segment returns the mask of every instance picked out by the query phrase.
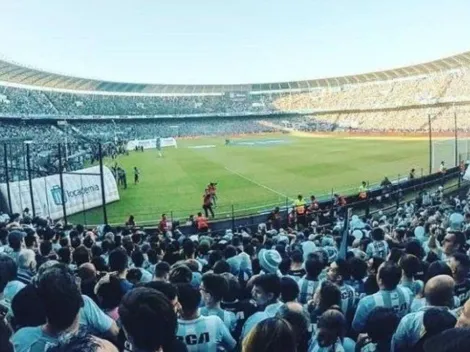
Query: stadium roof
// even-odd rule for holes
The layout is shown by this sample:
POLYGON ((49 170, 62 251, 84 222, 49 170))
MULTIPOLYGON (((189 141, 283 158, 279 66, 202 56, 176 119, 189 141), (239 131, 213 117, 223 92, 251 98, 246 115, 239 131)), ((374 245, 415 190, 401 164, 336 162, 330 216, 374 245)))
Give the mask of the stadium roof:
POLYGON ((22 85, 58 89, 93 92, 151 94, 203 94, 233 92, 256 92, 303 89, 304 90, 318 88, 336 87, 348 84, 362 83, 408 77, 427 74, 470 66, 470 51, 464 53, 425 63, 411 66, 370 73, 321 79, 272 83, 224 85, 181 85, 124 83, 81 78, 47 72, 0 60, 0 82, 4 82, 22 85))

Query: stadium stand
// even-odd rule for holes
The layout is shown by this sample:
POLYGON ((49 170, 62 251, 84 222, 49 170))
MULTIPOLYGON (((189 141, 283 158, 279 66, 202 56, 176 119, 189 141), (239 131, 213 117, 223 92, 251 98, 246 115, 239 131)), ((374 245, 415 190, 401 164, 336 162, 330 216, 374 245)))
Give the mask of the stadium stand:
MULTIPOLYGON (((184 227, 165 219, 156 229, 143 229, 130 220, 118 228, 106 225, 91 229, 37 217, 33 219, 27 209, 21 214, 0 214, 0 350, 9 352, 110 351, 280 351, 314 352, 321 351, 467 351, 470 323, 470 194, 460 187, 461 171, 456 169, 362 192, 371 195, 377 209, 363 213, 365 200, 337 197, 333 201, 293 205, 303 210, 292 217, 263 215, 263 222, 241 227, 232 226, 212 232, 191 222, 184 227), (457 192, 446 194, 446 182, 458 180, 457 192), (386 207, 386 200, 397 205, 386 207), (405 193, 414 197, 403 199, 405 193)), ((67 165, 67 170, 84 167, 85 161, 96 157, 90 141, 102 141, 105 155, 116 151, 121 142, 135 138, 259 133, 295 126, 308 131, 425 131, 428 113, 439 132, 452 130, 454 109, 465 115, 470 94, 468 71, 470 53, 463 54, 421 65, 361 75, 309 81, 237 86, 176 86, 116 83, 67 77, 0 61, 0 115, 0 136, 19 147, 10 150, 8 165, 21 165, 24 160, 24 140, 36 142, 31 153, 38 172, 57 172, 57 158, 43 142, 65 144, 71 154, 81 155, 67 165), (291 117, 267 115, 300 110, 302 115, 291 117), (130 116, 145 116, 154 118, 125 120, 130 116), (187 115, 212 115, 201 120, 187 115), (253 117, 236 116, 259 113, 267 114, 253 117)), ((458 129, 468 131, 470 122, 463 120, 458 129)), ((20 173, 12 174, 13 179, 25 178, 20 173)))

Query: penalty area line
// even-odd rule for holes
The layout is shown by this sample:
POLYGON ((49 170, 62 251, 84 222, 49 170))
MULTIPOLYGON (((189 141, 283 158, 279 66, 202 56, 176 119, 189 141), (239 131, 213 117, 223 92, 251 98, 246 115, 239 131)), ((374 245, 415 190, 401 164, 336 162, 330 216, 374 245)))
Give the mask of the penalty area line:
POLYGON ((288 196, 269 187, 255 181, 254 180, 247 177, 240 173, 230 169, 227 167, 225 167, 226 170, 238 176, 239 177, 244 179, 249 182, 265 189, 271 192, 279 195, 283 197, 291 199, 288 196))

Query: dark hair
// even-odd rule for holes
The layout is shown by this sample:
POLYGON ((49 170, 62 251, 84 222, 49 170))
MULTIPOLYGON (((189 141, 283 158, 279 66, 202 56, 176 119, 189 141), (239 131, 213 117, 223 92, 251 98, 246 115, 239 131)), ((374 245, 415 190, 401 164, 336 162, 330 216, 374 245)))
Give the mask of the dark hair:
POLYGON ((172 301, 177 297, 178 293, 177 286, 173 284, 161 281, 150 281, 152 282, 145 283, 144 286, 145 287, 157 290, 158 291, 165 295, 170 301, 172 301))
POLYGON ((292 302, 296 300, 300 292, 299 286, 298 285, 296 281, 290 277, 282 277, 281 280, 281 300, 284 302, 292 302))
POLYGON ((170 273, 170 266, 167 262, 163 261, 155 265, 155 270, 154 274, 156 278, 161 278, 170 273))
POLYGON ((351 277, 355 280, 362 280, 367 274, 367 263, 363 260, 359 258, 355 257, 353 257, 348 260, 348 264, 351 277))
POLYGON ((296 352, 296 344, 294 331, 289 323, 284 319, 277 317, 273 317, 264 320, 257 324, 243 341, 243 352, 283 352, 287 351, 292 352, 296 352))
POLYGON ((103 252, 102 248, 98 245, 94 244, 91 248, 91 256, 94 257, 100 256, 104 253, 103 252))
POLYGON ((376 241, 380 241, 384 240, 385 236, 383 229, 379 227, 376 227, 371 231, 371 235, 372 239, 376 241))
POLYGON ((454 259, 458 264, 457 266, 456 277, 464 279, 467 277, 470 269, 470 261, 469 256, 463 253, 457 252, 452 255, 454 259))
POLYGON ((78 236, 76 237, 71 238, 71 246, 74 248, 78 248, 81 244, 81 240, 78 236))
POLYGON ((466 328, 453 328, 444 331, 435 336, 432 337, 424 343, 424 352, 467 352, 470 344, 470 329, 466 328))
POLYGON ((109 271, 109 268, 105 260, 102 256, 97 256, 92 258, 91 262, 95 267, 96 270, 100 272, 105 272, 109 271))
POLYGON ((395 312, 392 308, 380 307, 375 307, 370 313, 367 318, 365 326, 365 330, 373 342, 384 342, 391 341, 391 338, 395 331, 398 326, 399 320, 395 312))
POLYGON ((415 256, 410 254, 406 254, 401 258, 400 262, 400 266, 404 273, 406 277, 410 278, 414 278, 415 275, 419 272, 421 267, 421 263, 419 259, 415 256))
POLYGON ((110 271, 113 271, 122 272, 127 269, 128 265, 128 258, 127 253, 124 249, 120 248, 117 248, 110 252, 109 257, 108 263, 109 265, 110 271))
POLYGON ((223 298, 223 300, 227 302, 231 302, 235 301, 239 298, 241 287, 239 282, 236 277, 231 274, 227 273, 222 274, 222 275, 225 279, 226 280, 228 289, 227 289, 223 298))
POLYGON ((20 290, 14 297, 12 301, 11 306, 14 318, 13 323, 15 330, 25 327, 35 327, 46 323, 46 314, 44 306, 35 286, 30 284, 20 290))
POLYGON ((334 309, 330 309, 326 311, 319 317, 317 325, 319 329, 320 328, 335 332, 340 338, 344 338, 346 327, 346 320, 343 314, 338 310, 334 309))
POLYGON ((140 243, 142 239, 141 233, 140 232, 136 232, 131 235, 132 242, 137 245, 140 244, 140 243))
POLYGON ((81 265, 90 261, 90 252, 85 246, 81 245, 74 250, 72 255, 74 263, 75 263, 77 267, 81 266, 81 265))
POLYGON ((57 254, 59 258, 59 261, 67 265, 71 263, 71 252, 70 247, 62 247, 57 250, 57 254))
POLYGON ((350 277, 350 272, 349 268, 348 263, 346 260, 342 259, 337 259, 335 262, 337 266, 337 269, 336 269, 338 276, 339 274, 342 278, 342 281, 348 280, 350 277))
POLYGON ((399 248, 395 247, 392 247, 390 250, 390 255, 388 260, 398 264, 400 260, 403 255, 403 250, 399 248))
POLYGON ((169 280, 170 282, 175 284, 184 283, 190 283, 192 280, 192 271, 186 265, 182 264, 175 266, 170 270, 169 280))
POLYGON ((177 321, 177 317, 172 305, 165 295, 153 289, 143 287, 139 287, 128 292, 123 298, 119 310, 120 319, 126 331, 131 338, 135 348, 153 351, 163 347, 164 350, 168 349, 176 339, 177 321))
POLYGON ((290 257, 292 261, 292 262, 297 263, 302 263, 303 261, 303 256, 302 251, 298 250, 295 250, 291 252, 291 256, 290 257))
POLYGON ((341 291, 337 285, 329 281, 323 281, 320 288, 319 295, 320 301, 319 299, 318 309, 320 313, 325 311, 333 307, 341 307, 341 291))
POLYGON ((237 250, 233 245, 229 245, 225 248, 224 253, 225 260, 226 259, 228 259, 237 255, 237 250))
POLYGON ((199 290, 188 283, 187 283, 177 285, 178 289, 178 298, 183 310, 184 314, 191 314, 197 310, 201 301, 201 294, 199 290))
POLYGON ((425 278, 425 283, 426 283, 432 278, 439 275, 447 275, 451 277, 454 275, 452 275, 452 271, 451 269, 447 263, 443 261, 435 261, 429 265, 425 278))
POLYGON ((272 293, 275 299, 276 299, 280 296, 281 290, 281 282, 279 277, 275 274, 266 274, 256 277, 253 281, 253 285, 256 286, 260 287, 265 293, 272 293))
POLYGON ((109 282, 100 285, 97 292, 97 296, 100 302, 100 307, 105 310, 110 310, 118 307, 124 295, 124 294, 121 288, 120 280, 115 276, 111 275, 109 278, 109 282))
POLYGON ((84 238, 83 243, 83 244, 86 248, 91 249, 92 245, 93 247, 94 242, 93 238, 89 235, 88 235, 84 238))
POLYGON ((317 278, 320 274, 322 271, 324 266, 322 261, 320 257, 317 255, 309 255, 305 263, 305 269, 307 273, 307 276, 311 278, 317 278))
POLYGON ((290 324, 294 332, 298 351, 307 351, 309 343, 311 337, 310 328, 310 319, 306 311, 298 311, 289 309, 288 305, 281 306, 276 314, 276 316, 285 320, 290 324))
POLYGON ((149 263, 154 265, 157 264, 158 261, 157 252, 155 249, 150 248, 147 252, 147 256, 149 263))
POLYGON ((141 271, 137 268, 131 268, 133 269, 129 269, 126 275, 126 279, 131 282, 137 282, 137 283, 141 281, 143 275, 141 271))
POLYGON ((131 258, 133 262, 135 267, 140 268, 143 266, 145 259, 143 254, 141 250, 139 249, 137 249, 133 251, 131 255, 131 258))
POLYGON ((34 232, 33 233, 29 233, 24 237, 25 245, 26 247, 30 247, 33 246, 36 241, 36 238, 34 232))
POLYGON ((388 290, 392 290, 396 288, 399 283, 401 279, 402 274, 401 270, 396 263, 390 261, 386 261, 379 269, 378 278, 382 280, 383 287, 388 290))
POLYGON ((226 261, 224 260, 220 260, 216 262, 213 268, 214 273, 219 274, 225 273, 229 273, 231 272, 231 268, 229 263, 226 261))
POLYGON ((420 240, 413 240, 415 239, 408 241, 405 248, 405 252, 409 254, 415 255, 417 257, 421 260, 424 258, 425 252, 419 241, 420 240))
POLYGON ((228 289, 228 284, 224 277, 218 274, 207 273, 202 276, 202 283, 204 286, 205 291, 211 294, 215 302, 220 302, 228 289))
POLYGON ((447 310, 442 308, 430 308, 425 311, 423 318, 423 324, 427 335, 433 336, 445 330, 450 329, 454 327, 457 321, 456 317, 447 310))
POLYGON ((195 252, 195 245, 193 241, 189 239, 185 239, 182 244, 183 252, 186 258, 191 257, 195 252))
POLYGON ((104 239, 101 243, 101 247, 103 251, 103 253, 106 253, 114 249, 115 246, 113 241, 109 239, 104 239))
POLYGON ((10 341, 10 338, 12 334, 12 332, 10 328, 7 324, 5 320, 6 319, 0 319, 0 344, 1 352, 14 352, 14 350, 13 346, 10 341))
POLYGON ((78 285, 76 284, 75 277, 71 271, 64 264, 58 264, 46 270, 38 279, 37 288, 38 295, 43 302, 48 324, 52 325, 56 330, 60 331, 65 330, 70 327, 76 318, 78 313, 83 304, 83 300, 78 285))
POLYGON ((18 268, 16 262, 10 257, 6 255, 2 254, 0 254, 0 292, 3 292, 5 288, 8 283, 16 278, 18 268))

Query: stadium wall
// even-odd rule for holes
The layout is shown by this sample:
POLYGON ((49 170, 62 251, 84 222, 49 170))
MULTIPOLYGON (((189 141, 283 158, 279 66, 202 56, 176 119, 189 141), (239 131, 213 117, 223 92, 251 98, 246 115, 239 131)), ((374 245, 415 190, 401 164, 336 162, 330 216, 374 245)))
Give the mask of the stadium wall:
MULTIPOLYGON (((0 202, 1 210, 7 213, 16 213, 21 214, 25 208, 32 209, 31 196, 32 191, 34 201, 35 215, 43 217, 49 217, 53 220, 64 218, 63 205, 65 205, 67 215, 73 214, 97 207, 103 204, 100 179, 100 171, 99 166, 95 166, 73 172, 63 174, 64 193, 64 199, 62 196, 62 190, 60 186, 60 175, 56 174, 32 179, 32 187, 30 188, 28 180, 12 182, 9 183, 10 189, 11 210, 8 206, 8 191, 6 183, 0 184, 0 202)), ((111 203, 120 199, 116 182, 112 173, 109 168, 103 166, 103 176, 105 188, 105 197, 106 203, 111 203)))

